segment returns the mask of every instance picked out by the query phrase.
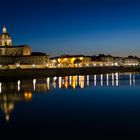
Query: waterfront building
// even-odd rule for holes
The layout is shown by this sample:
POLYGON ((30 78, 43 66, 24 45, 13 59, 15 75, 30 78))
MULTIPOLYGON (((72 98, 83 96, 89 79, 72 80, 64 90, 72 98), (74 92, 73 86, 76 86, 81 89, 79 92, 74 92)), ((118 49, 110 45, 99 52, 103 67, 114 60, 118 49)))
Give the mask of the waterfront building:
POLYGON ((104 62, 106 66, 107 65, 110 66, 114 66, 115 64, 116 63, 117 64, 114 59, 112 56, 103 56, 99 58, 101 59, 100 60, 104 62))
POLYGON ((124 65, 127 66, 135 66, 139 65, 139 59, 131 58, 127 58, 129 57, 125 58, 124 59, 124 65))
POLYGON ((139 65, 139 60, 140 59, 136 58, 131 57, 133 58, 125 57, 127 58, 119 57, 115 57, 112 56, 108 57, 101 57, 101 60, 105 62, 107 62, 105 63, 109 66, 134 66, 139 65))
POLYGON ((92 63, 91 61, 91 66, 119 66, 120 64, 121 62, 122 64, 122 58, 120 57, 115 57, 108 55, 101 54, 98 56, 93 56, 91 57, 92 63))
POLYGON ((114 57, 113 56, 115 65, 122 66, 120 65, 124 65, 124 59, 121 57, 114 57))
POLYGON ((62 56, 54 57, 50 58, 50 62, 49 67, 84 67, 89 66, 91 62, 91 58, 90 56, 78 55, 60 55, 62 56))
POLYGON ((108 66, 108 64, 104 61, 98 60, 95 60, 91 61, 90 67, 91 65, 91 67, 98 66, 108 66))
POLYGON ((48 64, 49 58, 48 60, 48 55, 47 55, 43 53, 33 53, 32 54, 31 49, 28 45, 24 45, 14 46, 12 44, 12 40, 11 36, 7 33, 7 31, 6 27, 3 27, 2 32, 2 34, 0 36, 0 68, 3 69, 7 68, 14 69, 18 67, 19 68, 45 68, 48 64))

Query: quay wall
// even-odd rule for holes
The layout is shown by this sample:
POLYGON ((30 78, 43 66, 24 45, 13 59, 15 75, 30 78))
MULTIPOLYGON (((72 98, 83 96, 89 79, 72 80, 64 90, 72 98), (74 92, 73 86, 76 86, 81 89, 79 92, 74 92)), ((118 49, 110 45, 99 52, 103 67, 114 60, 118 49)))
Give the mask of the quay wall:
POLYGON ((22 79, 39 78, 50 77, 57 76, 61 76, 84 75, 104 74, 114 73, 119 72, 117 73, 132 72, 140 72, 140 66, 126 66, 128 67, 120 66, 113 66, 109 67, 92 67, 74 68, 49 68, 31 69, 4 69, 6 70, 0 69, 0 80, 9 79, 22 79))

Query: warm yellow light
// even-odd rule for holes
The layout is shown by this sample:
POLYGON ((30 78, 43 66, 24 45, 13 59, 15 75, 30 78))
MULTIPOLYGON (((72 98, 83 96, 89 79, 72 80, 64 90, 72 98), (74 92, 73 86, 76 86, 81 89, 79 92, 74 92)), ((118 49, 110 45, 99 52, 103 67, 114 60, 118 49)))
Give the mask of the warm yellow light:
POLYGON ((32 97, 32 93, 30 92, 26 92, 25 91, 24 96, 26 100, 30 100, 32 97))
POLYGON ((60 58, 58 58, 58 62, 60 62, 60 58))
POLYGON ((80 60, 83 60, 83 57, 80 57, 80 60))
POLYGON ((35 64, 32 64, 32 67, 35 67, 35 64))
POLYGON ((72 58, 73 62, 75 59, 76 58, 72 58))
POLYGON ((54 63, 57 61, 54 59, 53 62, 54 63))
POLYGON ((20 67, 20 64, 18 63, 15 65, 18 67, 20 67))
POLYGON ((115 66, 118 66, 118 63, 116 61, 115 66))

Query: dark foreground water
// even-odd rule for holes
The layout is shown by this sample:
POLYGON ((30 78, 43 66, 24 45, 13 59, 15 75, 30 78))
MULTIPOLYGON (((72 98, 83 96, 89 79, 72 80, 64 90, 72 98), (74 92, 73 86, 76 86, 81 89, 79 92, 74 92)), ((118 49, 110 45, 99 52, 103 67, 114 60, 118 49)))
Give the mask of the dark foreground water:
POLYGON ((51 77, 53 78, 36 79, 23 81, 3 82, 0 83, 0 138, 7 136, 11 138, 20 137, 18 138, 25 137, 25 138, 32 137, 81 137, 83 136, 88 137, 90 136, 103 139, 110 138, 122 137, 139 136, 140 132, 140 74, 132 74, 128 73, 124 74, 120 74, 116 73, 116 74, 81 76, 51 77))

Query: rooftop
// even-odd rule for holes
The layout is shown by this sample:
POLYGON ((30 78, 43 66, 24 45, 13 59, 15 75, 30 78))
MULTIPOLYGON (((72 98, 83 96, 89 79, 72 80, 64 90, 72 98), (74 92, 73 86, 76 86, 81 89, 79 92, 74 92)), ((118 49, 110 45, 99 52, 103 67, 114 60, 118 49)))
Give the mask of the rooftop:
POLYGON ((0 48, 15 48, 26 47, 30 47, 27 45, 19 45, 17 46, 0 46, 0 48))
POLYGON ((79 55, 61 55, 56 57, 52 57, 49 59, 54 59, 63 58, 67 58, 80 57, 90 57, 92 56, 79 55))

